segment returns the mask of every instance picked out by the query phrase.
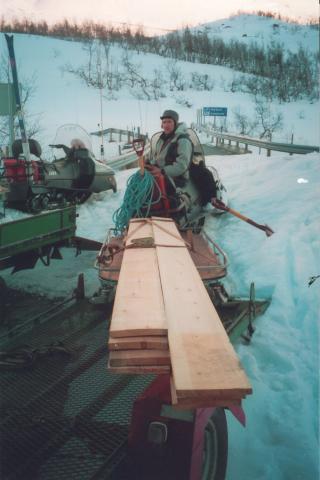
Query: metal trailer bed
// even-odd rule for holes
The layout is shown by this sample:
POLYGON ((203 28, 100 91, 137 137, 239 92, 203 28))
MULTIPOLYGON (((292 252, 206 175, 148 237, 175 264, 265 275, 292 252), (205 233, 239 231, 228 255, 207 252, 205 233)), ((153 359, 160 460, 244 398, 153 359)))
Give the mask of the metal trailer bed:
POLYGON ((126 455, 126 445, 133 402, 152 380, 153 376, 120 376, 108 374, 106 369, 107 351, 107 334, 106 317, 112 313, 90 304, 85 298, 76 303, 50 321, 43 319, 27 332, 13 337, 2 334, 0 349, 0 449, 1 453, 0 476, 2 480, 23 479, 52 479, 56 480, 118 478, 115 470, 126 455))
MULTIPOLYGON (((118 375, 107 372, 107 359, 108 323, 111 317, 111 307, 93 305, 86 299, 80 299, 53 318, 52 315, 34 316, 35 322, 29 321, 28 332, 17 330, 10 334, 10 327, 3 329, 0 338, 0 449, 1 453, 0 476, 2 480, 52 480, 98 480, 102 479, 123 480, 161 479, 174 480, 190 478, 185 476, 180 477, 170 468, 163 477, 160 468, 165 462, 157 454, 158 464, 153 462, 147 467, 155 473, 145 476, 128 461, 128 436, 133 434, 136 438, 135 446, 140 445, 139 437, 143 432, 143 423, 139 419, 157 418, 160 405, 163 412, 162 397, 156 390, 166 390, 164 376, 142 375, 118 375), (155 389, 149 398, 145 391, 155 389), (132 429, 133 419, 137 428, 132 429)), ((179 446, 180 456, 170 455, 174 465, 182 465, 190 456, 190 444, 186 439, 191 436, 196 411, 175 413, 168 404, 163 414, 170 419, 170 426, 174 425, 175 439, 179 446)), ((207 434, 206 461, 208 475, 204 479, 220 478, 211 476, 216 461, 210 450, 214 453, 217 431, 209 421, 207 434)), ((237 323, 237 338, 248 326, 248 316, 243 316, 237 323)), ((28 302, 37 303, 38 298, 29 295, 28 302)), ((145 449, 143 458, 149 457, 145 449)), ((234 329, 231 336, 236 337, 234 329)))
MULTIPOLYGON (((167 400, 167 376, 142 375, 116 375, 107 371, 108 354, 107 350, 108 330, 112 305, 93 305, 82 295, 75 295, 74 303, 64 310, 60 309, 54 317, 51 313, 51 301, 28 295, 28 303, 41 303, 48 311, 42 315, 32 313, 33 317, 26 321, 27 329, 14 328, 14 324, 0 327, 0 449, 1 453, 0 476, 2 480, 69 480, 73 479, 90 480, 110 479, 115 480, 183 480, 199 478, 198 474, 190 474, 190 458, 194 451, 192 440, 205 437, 205 460, 202 480, 220 480, 219 467, 215 453, 227 448, 225 417, 223 409, 215 409, 222 429, 219 434, 216 424, 208 417, 209 409, 204 409, 202 417, 199 410, 180 412, 174 411, 167 400), (169 457, 165 456, 160 444, 150 451, 146 442, 146 422, 164 429, 168 420, 169 441, 165 447, 169 457), (146 460, 147 472, 141 473, 140 466, 131 462, 128 452, 130 441, 136 449, 139 457, 146 460), (220 446, 215 443, 221 432, 220 446), (147 465, 148 458, 153 460, 147 465)), ((263 312, 270 302, 256 301, 253 294, 247 302, 229 299, 217 307, 231 340, 235 341, 251 326, 255 315, 263 312)), ((207 263, 203 257, 202 275, 207 275, 207 263)), ((215 273, 219 279, 225 273, 219 268, 215 273)), ((156 440, 160 431, 155 430, 150 433, 156 440)), ((225 468, 225 463, 221 468, 222 473, 225 468)), ((29 315, 26 307, 24 314, 29 315)))

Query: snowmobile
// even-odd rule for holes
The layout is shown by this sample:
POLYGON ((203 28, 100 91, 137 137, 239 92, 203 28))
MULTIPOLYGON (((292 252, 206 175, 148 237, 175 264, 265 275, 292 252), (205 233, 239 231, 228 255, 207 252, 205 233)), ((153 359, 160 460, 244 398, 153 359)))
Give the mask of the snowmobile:
MULTIPOLYGON (((132 472, 138 472, 137 478, 144 480, 151 478, 164 479, 172 478, 181 479, 224 480, 226 471, 228 443, 227 438, 227 423, 224 407, 194 409, 182 411, 176 410, 172 403, 170 385, 170 375, 157 375, 135 401, 132 412, 128 441, 128 457, 119 474, 119 478, 131 478, 132 472)), ((235 341, 242 336, 245 341, 249 342, 254 331, 253 321, 256 315, 262 314, 269 305, 269 300, 256 300, 254 286, 251 282, 249 298, 245 299, 230 297, 221 280, 227 275, 228 262, 226 254, 219 246, 204 230, 205 221, 207 213, 203 207, 203 200, 199 194, 198 201, 190 195, 192 188, 187 191, 181 188, 172 191, 172 186, 161 172, 154 175, 154 188, 149 208, 144 213, 149 217, 168 217, 174 219, 194 263, 231 341, 235 341)), ((101 283, 101 291, 92 298, 92 303, 112 303, 115 294, 125 247, 125 233, 119 236, 117 228, 109 230, 108 235, 97 256, 96 265, 101 283)), ((216 170, 212 172, 215 182, 217 199, 223 203, 224 188, 216 170)), ((245 414, 241 406, 227 407, 241 424, 245 426, 245 414)), ((140 161, 140 172, 136 173, 143 175, 144 162, 140 161)))
MULTIPOLYGON (((206 215, 221 214, 221 211, 210 206, 210 210, 205 206, 201 194, 194 195, 196 188, 192 187, 172 189, 172 183, 161 173, 157 173, 154 177, 155 187, 153 191, 151 203, 142 216, 155 217, 168 217, 174 220, 183 238, 188 246, 190 254, 206 287, 211 299, 217 310, 228 334, 232 337, 233 333, 242 329, 244 338, 249 342, 254 330, 252 323, 255 316, 264 312, 269 304, 269 300, 256 300, 254 284, 250 284, 250 294, 248 299, 233 298, 229 295, 221 281, 227 274, 228 263, 226 254, 221 248, 204 230, 206 215)), ((99 291, 92 299, 92 303, 108 303, 113 301, 119 276, 122 258, 123 258, 125 235, 116 235, 116 229, 110 229, 97 257, 95 265, 99 272, 101 287, 99 291)), ((226 190, 222 183, 217 170, 213 168, 209 170, 215 183, 215 194, 218 201, 226 204, 226 190)), ((196 134, 192 129, 194 149, 193 162, 202 162, 205 166, 205 157, 199 140, 196 134)), ((134 147, 139 157, 143 152, 143 147, 134 147)), ((151 152, 152 144, 156 137, 151 139, 151 152)))
POLYGON ((91 141, 87 132, 78 125, 64 125, 58 129, 54 143, 51 147, 61 149, 64 155, 60 158, 55 158, 53 162, 44 161, 41 157, 42 151, 39 143, 34 139, 28 139, 20 93, 17 69, 12 35, 5 34, 11 68, 16 110, 16 114, 18 118, 21 138, 14 141, 12 145, 13 156, 4 158, 0 171, 0 185, 9 191, 4 199, 5 205, 34 213, 52 207, 62 207, 69 203, 83 203, 91 194, 111 189, 116 192, 116 184, 114 171, 106 165, 97 161, 92 152, 91 141))
POLYGON ((63 206, 67 204, 82 203, 86 201, 92 193, 97 193, 111 189, 115 192, 117 188, 114 171, 104 163, 98 161, 92 152, 90 136, 80 125, 62 125, 57 131, 54 142, 50 147, 62 153, 51 162, 41 159, 42 150, 38 142, 33 139, 29 139, 30 153, 35 157, 29 161, 23 156, 22 140, 15 140, 12 146, 13 157, 7 157, 3 159, 3 165, 0 179, 2 184, 7 186, 8 190, 5 200, 7 206, 35 213, 51 207, 63 206))

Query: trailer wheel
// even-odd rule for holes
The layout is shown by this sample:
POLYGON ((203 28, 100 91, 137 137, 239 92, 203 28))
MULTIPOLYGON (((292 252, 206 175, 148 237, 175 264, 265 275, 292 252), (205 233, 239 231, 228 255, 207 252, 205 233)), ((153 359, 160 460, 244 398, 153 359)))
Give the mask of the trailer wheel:
POLYGON ((39 213, 42 209, 41 199, 41 195, 39 194, 37 195, 33 195, 28 199, 27 204, 27 211, 31 212, 32 213, 39 213))
POLYGON ((228 448, 228 439, 227 422, 225 412, 223 408, 216 408, 208 422, 205 430, 204 447, 203 456, 204 454, 201 480, 224 480, 226 472, 228 448))

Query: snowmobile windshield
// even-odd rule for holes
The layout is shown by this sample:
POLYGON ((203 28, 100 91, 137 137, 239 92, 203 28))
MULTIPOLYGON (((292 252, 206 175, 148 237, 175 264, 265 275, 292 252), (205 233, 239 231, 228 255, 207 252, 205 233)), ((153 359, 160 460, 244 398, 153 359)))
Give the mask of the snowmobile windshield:
POLYGON ((76 124, 65 124, 58 128, 52 145, 63 145, 70 148, 80 149, 84 148, 92 152, 92 144, 91 139, 88 133, 80 126, 76 124))

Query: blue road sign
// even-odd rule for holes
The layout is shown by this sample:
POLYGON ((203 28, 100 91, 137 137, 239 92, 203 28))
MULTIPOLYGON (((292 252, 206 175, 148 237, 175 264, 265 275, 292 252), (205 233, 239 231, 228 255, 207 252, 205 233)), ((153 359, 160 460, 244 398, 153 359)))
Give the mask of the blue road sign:
POLYGON ((227 116, 227 108, 225 107, 203 107, 203 115, 206 116, 227 116))

